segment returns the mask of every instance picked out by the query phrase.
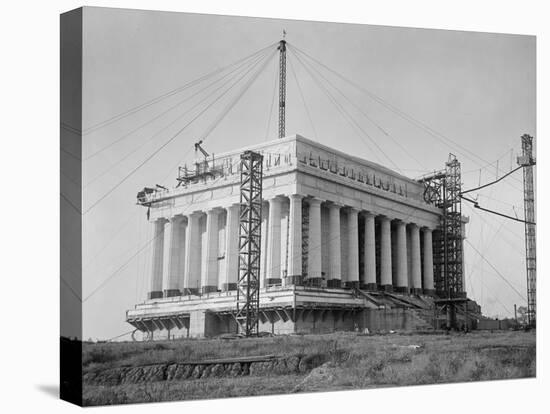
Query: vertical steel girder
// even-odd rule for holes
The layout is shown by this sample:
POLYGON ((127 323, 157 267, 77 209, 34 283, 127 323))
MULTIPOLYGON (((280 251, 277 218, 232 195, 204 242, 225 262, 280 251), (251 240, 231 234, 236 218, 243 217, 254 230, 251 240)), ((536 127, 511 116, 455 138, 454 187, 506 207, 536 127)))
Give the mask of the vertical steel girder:
POLYGON ((281 40, 279 44, 278 49, 280 51, 279 72, 279 123, 278 134, 279 138, 283 138, 285 135, 285 116, 286 94, 286 40, 281 40))
POLYGON ((261 231, 262 211, 262 193, 263 155, 252 151, 245 151, 241 156, 240 206, 239 245, 239 268, 237 298, 237 311, 235 317, 241 333, 247 336, 257 335, 259 327, 259 300, 260 278, 261 231))
POLYGON ((531 328, 536 326, 536 234, 535 215, 534 182, 533 169, 535 164, 535 160, 533 156, 533 138, 529 135, 525 134, 521 137, 522 143, 522 157, 518 159, 518 163, 523 166, 524 201, 525 221, 525 237, 526 259, 527 287, 527 312, 528 324, 531 328))

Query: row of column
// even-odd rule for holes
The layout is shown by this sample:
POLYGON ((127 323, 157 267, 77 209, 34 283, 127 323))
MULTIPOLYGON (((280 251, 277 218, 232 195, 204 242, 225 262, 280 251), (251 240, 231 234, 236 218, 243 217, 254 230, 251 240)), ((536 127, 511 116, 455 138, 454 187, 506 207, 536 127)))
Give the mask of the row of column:
MULTIPOLYGON (((410 223, 335 203, 312 198, 307 198, 308 227, 303 227, 302 207, 303 197, 299 195, 289 195, 287 211, 284 197, 276 197, 269 200, 267 227, 262 235, 265 239, 265 265, 263 285, 285 284, 301 284, 305 279, 311 285, 333 287, 355 287, 370 290, 379 290, 421 293, 422 289, 426 293, 433 292, 432 230, 410 223), (328 238, 323 241, 322 218, 322 204, 328 207, 328 238), (362 241, 364 245, 360 248, 359 225, 361 215, 364 225, 362 241), (303 252, 302 237, 304 230, 307 235, 307 251, 303 252), (323 257, 322 243, 328 244, 327 257, 323 257), (285 230, 281 225, 284 217, 287 221, 285 230), (346 211, 342 216, 346 222, 341 222, 341 211, 346 211), (302 261, 303 257, 307 257, 306 267, 302 261), (323 262, 327 272, 323 274, 323 262), (392 221, 395 229, 392 234, 392 221), (302 273, 305 267, 307 274, 302 273), (363 255, 360 261, 360 251, 363 255)), ((154 222, 154 234, 152 260, 152 275, 148 298, 154 298, 203 293, 220 290, 236 290, 238 271, 239 205, 225 207, 226 215, 223 258, 219 256, 220 233, 219 216, 225 209, 215 208, 208 211, 174 216, 170 220, 158 219, 154 222), (169 252, 165 279, 164 258, 165 229, 168 229, 169 252), (206 214, 206 230, 202 236, 201 222, 206 214), (220 273, 219 259, 225 261, 220 273)))
POLYGON ((239 205, 232 205, 225 208, 226 212, 224 266, 222 274, 218 275, 219 248, 219 215, 225 210, 221 208, 215 208, 206 212, 206 227, 203 244, 200 222, 205 213, 196 212, 186 215, 177 215, 168 220, 161 218, 154 221, 154 232, 152 254, 152 268, 150 286, 148 295, 150 299, 188 294, 208 293, 219 289, 228 290, 236 290, 238 271, 239 205), (165 228, 169 233, 169 249, 167 275, 164 279, 164 254, 165 228))

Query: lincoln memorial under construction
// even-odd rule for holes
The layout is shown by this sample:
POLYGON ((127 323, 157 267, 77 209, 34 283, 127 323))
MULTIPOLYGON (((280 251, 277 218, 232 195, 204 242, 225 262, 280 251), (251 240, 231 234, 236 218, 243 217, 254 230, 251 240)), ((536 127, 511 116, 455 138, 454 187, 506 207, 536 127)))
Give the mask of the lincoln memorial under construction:
MULTIPOLYGON (((428 198, 433 186, 421 180, 413 180, 375 163, 339 151, 297 135, 293 135, 196 161, 191 169, 181 168, 175 188, 146 188, 138 194, 138 204, 147 207, 147 216, 153 231, 150 279, 147 297, 128 312, 125 319, 147 338, 207 337, 238 332, 238 298, 240 221, 241 155, 246 150, 261 154, 262 158, 261 245, 259 252, 259 282, 257 302, 258 331, 277 334, 330 332, 340 330, 430 329, 439 321, 436 304, 437 292, 437 272, 442 271, 440 248, 444 209, 428 198)), ((459 297, 466 298, 461 279, 459 297)), ((473 313, 477 308, 475 302, 469 301, 473 313)), ((461 227, 467 220, 460 216, 461 227)))

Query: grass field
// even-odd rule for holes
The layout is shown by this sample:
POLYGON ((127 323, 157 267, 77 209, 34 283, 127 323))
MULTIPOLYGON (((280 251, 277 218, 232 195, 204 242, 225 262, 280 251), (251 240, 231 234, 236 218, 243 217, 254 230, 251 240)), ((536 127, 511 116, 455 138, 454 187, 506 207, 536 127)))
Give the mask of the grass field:
POLYGON ((338 333, 323 335, 281 336, 253 339, 225 340, 220 339, 172 341, 168 342, 86 343, 83 348, 84 375, 125 367, 135 367, 250 356, 267 355, 307 357, 319 362, 308 369, 290 373, 265 371, 241 376, 156 381, 113 385, 84 383, 84 404, 98 405, 259 395, 412 385, 534 377, 536 372, 535 332, 508 331, 504 332, 476 332, 465 334, 406 334, 364 335, 352 333, 338 333))

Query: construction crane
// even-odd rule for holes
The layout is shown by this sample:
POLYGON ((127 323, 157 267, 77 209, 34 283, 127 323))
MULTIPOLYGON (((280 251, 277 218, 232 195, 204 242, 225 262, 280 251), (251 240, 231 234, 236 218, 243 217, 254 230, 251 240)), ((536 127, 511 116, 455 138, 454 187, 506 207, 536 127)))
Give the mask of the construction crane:
POLYGON ((286 41, 285 39, 287 31, 283 30, 283 39, 279 43, 278 49, 280 53, 279 66, 279 120, 278 137, 282 139, 285 135, 285 121, 286 99, 286 41))
POLYGON ((517 162, 523 169, 524 202, 525 218, 525 238, 526 260, 527 290, 527 310, 528 326, 532 328, 536 328, 536 236, 535 213, 534 186, 534 181, 533 168, 536 163, 533 153, 533 137, 525 133, 521 138, 522 144, 522 156, 518 157, 517 162))

